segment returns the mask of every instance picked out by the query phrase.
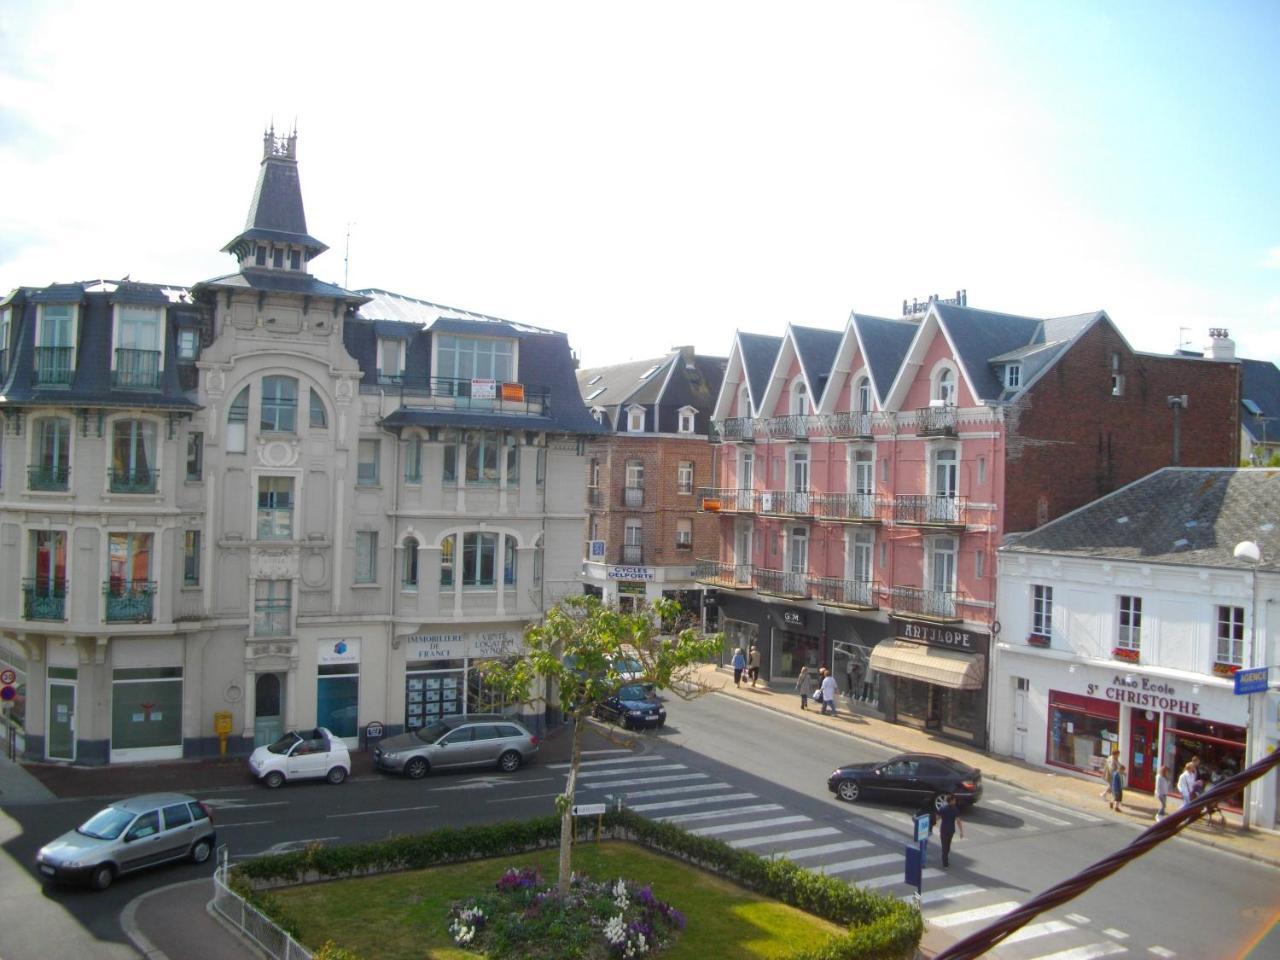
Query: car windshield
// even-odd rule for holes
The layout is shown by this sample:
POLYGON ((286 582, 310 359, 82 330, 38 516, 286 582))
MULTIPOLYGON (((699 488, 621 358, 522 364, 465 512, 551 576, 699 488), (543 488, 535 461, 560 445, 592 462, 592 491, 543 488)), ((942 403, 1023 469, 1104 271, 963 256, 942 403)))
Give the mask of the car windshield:
POLYGON ((118 838, 134 817, 134 814, 119 808, 109 807, 96 814, 77 829, 78 833, 92 838, 104 840, 113 840, 118 838))
POLYGON ((301 738, 296 732, 290 732, 268 746, 268 750, 273 753, 283 755, 288 753, 292 748, 301 738))
POLYGON ((451 728, 441 721, 435 720, 429 724, 416 730, 415 733, 418 738, 424 742, 429 743, 435 743, 445 734, 449 732, 451 728))
POLYGON ((635 701, 644 701, 652 699, 650 689, 644 685, 640 684, 631 684, 620 688, 618 695, 620 700, 635 701))
POLYGON ((638 660, 632 659, 623 659, 614 662, 613 667, 616 672, 620 674, 639 674, 643 672, 642 666, 638 660))

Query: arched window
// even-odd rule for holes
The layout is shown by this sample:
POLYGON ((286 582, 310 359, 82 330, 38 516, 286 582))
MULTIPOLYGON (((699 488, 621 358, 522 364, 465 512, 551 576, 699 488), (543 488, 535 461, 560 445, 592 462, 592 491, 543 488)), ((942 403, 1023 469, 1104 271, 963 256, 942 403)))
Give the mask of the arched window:
POLYGON ((752 416, 750 405, 749 389, 745 383, 740 387, 738 395, 737 416, 745 418, 752 416))
POLYGON ((869 378, 864 376, 857 383, 855 395, 855 408, 856 412, 866 413, 871 411, 872 407, 872 395, 871 386, 869 378))
POLYGON ((419 543, 414 537, 405 538, 403 545, 403 560, 402 587, 417 589, 418 584, 418 565, 419 543))
POLYGON ((265 432, 296 433, 297 380, 291 377, 275 376, 263 377, 260 422, 260 429, 265 432))
POLYGON ((793 385, 792 398, 792 413, 796 415, 806 415, 810 412, 809 403, 809 399, 806 386, 802 380, 797 379, 793 385))
POLYGON ((225 440, 225 450, 230 453, 242 453, 246 452, 247 434, 247 425, 249 401, 249 387, 245 386, 232 402, 228 410, 225 440))
POLYGON ((323 429, 327 427, 327 416, 323 400, 315 388, 310 388, 310 398, 309 421, 310 427, 323 429))
POLYGON ((956 385, 954 373, 951 369, 945 367, 938 373, 934 398, 944 405, 951 406, 956 405, 956 385))

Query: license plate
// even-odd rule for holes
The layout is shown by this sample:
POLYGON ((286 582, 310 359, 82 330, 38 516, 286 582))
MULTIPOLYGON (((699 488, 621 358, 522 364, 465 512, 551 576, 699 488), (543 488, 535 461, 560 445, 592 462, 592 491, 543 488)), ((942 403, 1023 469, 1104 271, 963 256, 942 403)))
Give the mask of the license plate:
POLYGON ((47 865, 41 864, 39 868, 41 873, 51 876, 55 875, 55 871, 53 867, 47 865))

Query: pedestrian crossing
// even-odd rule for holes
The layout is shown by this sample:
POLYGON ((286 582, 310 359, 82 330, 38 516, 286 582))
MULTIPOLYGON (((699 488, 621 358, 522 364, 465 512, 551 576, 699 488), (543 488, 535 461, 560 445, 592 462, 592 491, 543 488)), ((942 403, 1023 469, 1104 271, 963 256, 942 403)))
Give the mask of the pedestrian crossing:
MULTIPOLYGON (((663 754, 584 758, 579 765, 577 795, 620 801, 633 811, 655 820, 678 825, 695 835, 719 838, 730 846, 770 858, 786 858, 816 872, 846 880, 851 884, 914 900, 914 894, 903 881, 903 847, 909 840, 909 816, 872 805, 859 805, 854 816, 841 818, 838 825, 800 814, 734 784, 717 779, 663 754)), ((1075 913, 1027 924, 987 954, 1002 960, 1091 960, 1131 953, 1171 958, 1177 954, 1161 946, 1137 947, 1123 930, 1094 924, 1088 917, 1075 913)), ((969 935, 1021 905, 1020 901, 1001 898, 1002 889, 962 882, 951 872, 926 865, 919 903, 927 924, 953 940, 969 935)), ((965 830, 991 836, 1050 830, 1103 823, 1103 819, 1059 805, 1043 798, 1023 794, 1014 800, 988 797, 982 805, 1018 818, 1018 824, 1003 828, 966 821, 965 830)), ((550 768, 566 770, 569 764, 551 764, 550 768)))

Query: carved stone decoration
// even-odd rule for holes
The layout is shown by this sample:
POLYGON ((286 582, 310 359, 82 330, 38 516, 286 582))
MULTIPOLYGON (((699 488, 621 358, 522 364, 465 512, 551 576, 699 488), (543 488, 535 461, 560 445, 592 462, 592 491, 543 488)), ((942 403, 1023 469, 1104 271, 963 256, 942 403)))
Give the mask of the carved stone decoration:
POLYGON ((339 378, 335 386, 334 398, 336 403, 344 406, 350 403, 355 393, 355 381, 349 378, 339 378))
POLYGON ((221 369, 215 368, 209 368, 206 380, 206 391, 208 396, 212 398, 221 397, 225 390, 225 374, 221 369))
POLYGON ((298 441, 294 440, 272 440, 260 443, 258 449, 259 462, 268 467, 289 467, 295 465, 299 458, 299 452, 298 441))
POLYGON ((277 580, 298 578, 299 560, 297 548, 283 547, 265 548, 254 546, 250 552, 250 578, 257 580, 277 580))

